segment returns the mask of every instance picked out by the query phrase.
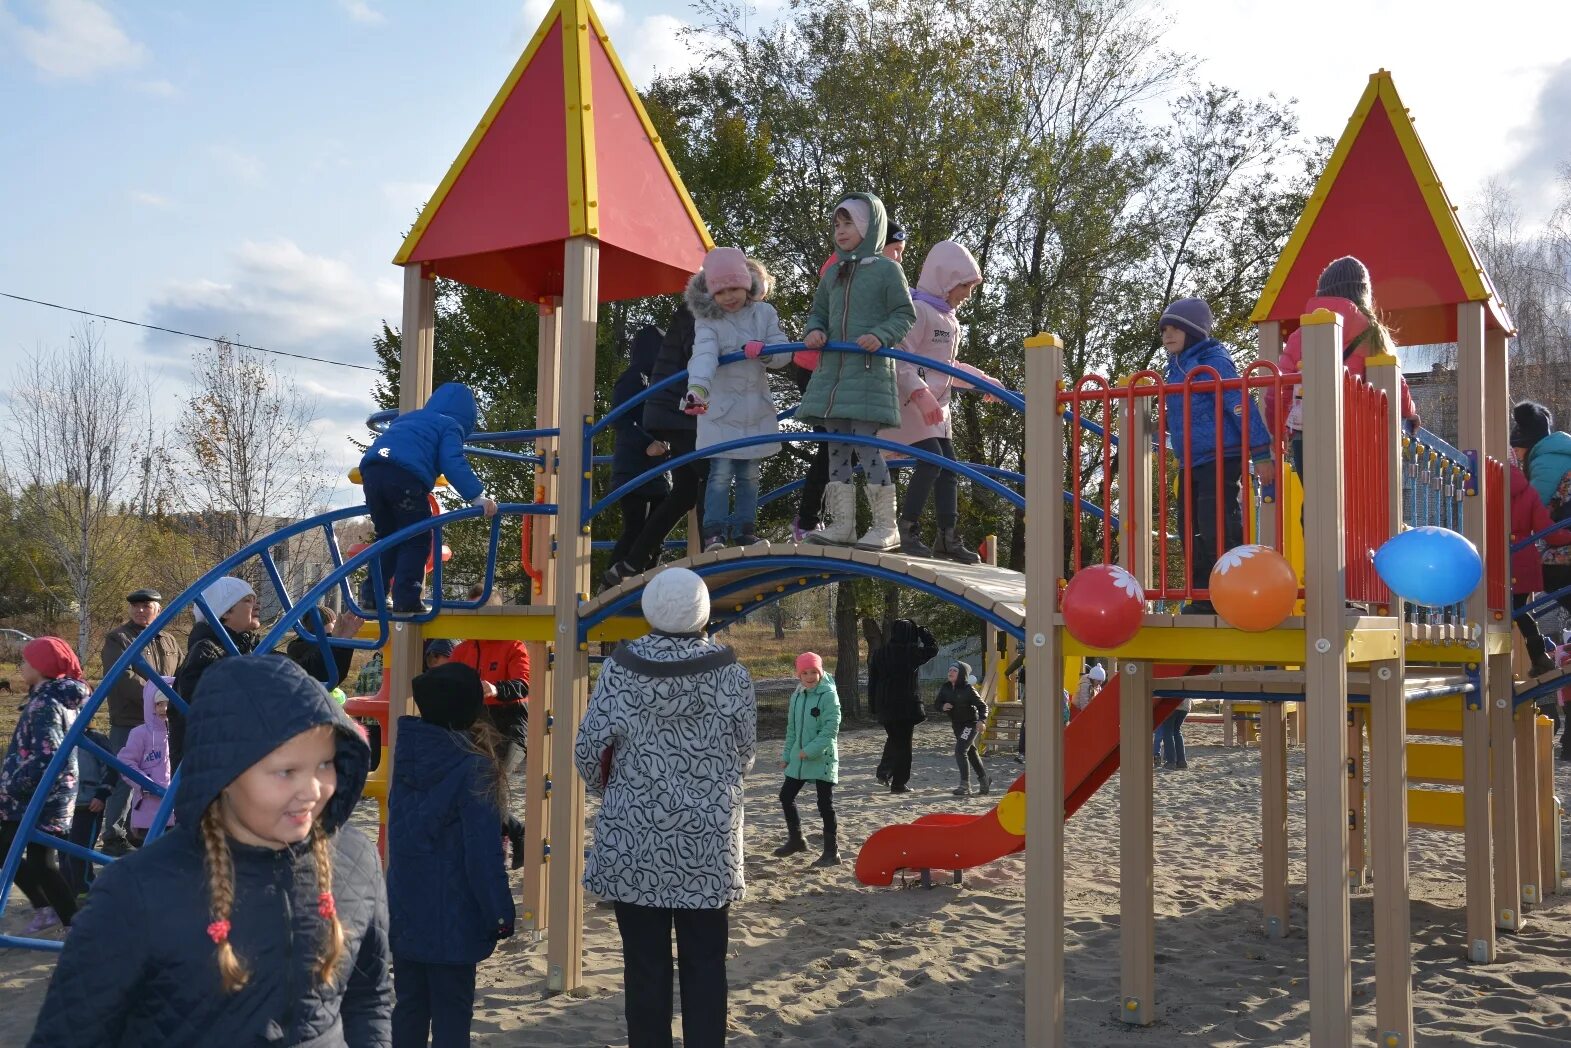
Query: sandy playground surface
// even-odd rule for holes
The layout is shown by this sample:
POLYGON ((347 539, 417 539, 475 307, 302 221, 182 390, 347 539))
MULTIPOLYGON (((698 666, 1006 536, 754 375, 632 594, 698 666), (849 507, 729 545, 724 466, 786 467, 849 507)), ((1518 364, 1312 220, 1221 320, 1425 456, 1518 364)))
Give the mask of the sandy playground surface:
MULTIPOLYGON (((813 853, 781 862, 768 853, 784 836, 770 741, 761 742, 759 769, 748 781, 748 897, 732 909, 730 1039, 733 1045, 880 1046, 929 1045, 1012 1048, 1023 1045, 1023 862, 1018 855, 967 874, 964 887, 866 889, 854 882, 850 862, 833 872, 808 869, 813 853)), ((1161 1045, 1176 1041, 1215 1046, 1308 1044, 1307 941, 1303 932, 1303 753, 1293 751, 1290 770, 1295 932, 1283 941, 1267 941, 1258 930, 1259 757, 1253 750, 1222 750, 1215 726, 1189 729, 1191 771, 1157 774, 1157 976, 1162 1019, 1145 1030, 1122 1026, 1114 1017, 1118 988, 1117 777, 1068 824, 1066 884, 1068 1040, 1073 1045, 1161 1045)), ((1571 1042, 1571 895, 1559 895, 1531 914, 1526 932, 1501 938, 1498 964, 1476 968, 1464 962, 1461 835, 1413 831, 1412 870, 1415 1008, 1421 1044, 1563 1046, 1571 1042)), ((474 1043, 501 1046, 624 1046, 619 945, 610 910, 591 905, 587 915, 586 996, 544 995, 544 946, 518 939, 505 942, 480 970, 474 1043)), ((948 727, 930 722, 920 729, 913 793, 892 796, 871 781, 883 735, 875 729, 845 733, 837 807, 849 853, 877 827, 929 812, 983 809, 989 798, 955 799, 948 727)), ((0 950, 0 1046, 24 1044, 52 967, 47 957, 0 950)), ((1353 896, 1355 1042, 1370 1043, 1374 1024, 1371 895, 1366 888, 1353 896)), ((7 931, 25 925, 28 907, 18 894, 5 915, 7 931)), ((987 761, 996 779, 1007 784, 1019 769, 1005 757, 987 761)), ((1558 793, 1571 798, 1571 763, 1557 765, 1558 793)), ((812 843, 818 819, 810 801, 802 810, 812 843)))

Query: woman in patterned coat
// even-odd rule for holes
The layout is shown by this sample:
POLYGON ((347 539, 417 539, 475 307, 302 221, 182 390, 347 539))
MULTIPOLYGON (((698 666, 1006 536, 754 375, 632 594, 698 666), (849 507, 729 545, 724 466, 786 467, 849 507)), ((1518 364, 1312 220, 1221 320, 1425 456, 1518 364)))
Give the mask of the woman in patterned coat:
POLYGON ((725 1044, 728 906, 743 896, 743 778, 753 765, 756 740, 756 710, 752 679, 729 648, 705 637, 710 598, 701 578, 685 568, 667 568, 648 583, 641 602, 652 632, 619 648, 604 664, 576 738, 575 763, 590 792, 602 797, 583 883, 590 892, 613 902, 623 945, 629 1048, 672 1045, 672 929, 676 933, 680 963, 684 1044, 693 1048, 725 1044))

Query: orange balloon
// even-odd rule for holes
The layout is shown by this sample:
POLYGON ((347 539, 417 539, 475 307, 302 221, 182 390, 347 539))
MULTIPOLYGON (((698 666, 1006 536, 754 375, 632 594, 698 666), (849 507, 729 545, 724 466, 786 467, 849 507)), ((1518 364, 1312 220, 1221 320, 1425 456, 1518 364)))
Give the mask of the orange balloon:
POLYGON ((1230 625, 1243 631, 1260 632, 1276 628, 1292 614, 1297 600, 1298 580, 1290 563, 1274 549, 1263 545, 1248 544, 1234 548, 1223 555, 1212 570, 1209 581, 1210 599, 1218 614, 1230 625))

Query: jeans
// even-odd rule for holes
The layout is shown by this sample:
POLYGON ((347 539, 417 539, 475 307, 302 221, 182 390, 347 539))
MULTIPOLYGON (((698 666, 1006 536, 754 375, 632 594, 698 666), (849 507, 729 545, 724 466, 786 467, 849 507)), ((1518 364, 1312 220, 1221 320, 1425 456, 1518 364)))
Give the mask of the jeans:
MULTIPOLYGON (((427 486, 412 474, 396 466, 372 462, 361 470, 363 491, 376 536, 380 540, 430 517, 427 486)), ((431 533, 423 533, 383 552, 379 560, 383 587, 391 585, 392 605, 396 611, 419 611, 426 564, 432 549, 431 533)), ((373 593, 368 610, 386 593, 373 593)))
MULTIPOLYGON (((1192 466, 1188 478, 1188 489, 1181 497, 1191 500, 1190 535, 1189 550, 1191 558, 1190 583, 1193 588, 1208 588, 1210 573, 1221 553, 1241 545, 1243 541, 1243 523, 1239 497, 1239 487, 1242 476, 1242 464, 1235 456, 1229 456, 1222 466, 1222 499, 1223 533, 1220 537, 1225 544, 1219 550, 1217 529, 1218 495, 1217 487, 1218 465, 1215 461, 1192 466)), ((1182 522, 1185 504, 1180 501, 1179 511, 1182 522)))
MULTIPOLYGON (((16 872, 15 883, 35 909, 52 907, 63 925, 69 926, 77 911, 74 893, 58 866, 56 851, 41 844, 30 843, 25 848, 24 857, 16 872)), ((18 833, 20 822, 7 821, 0 824, 0 858, 8 854, 18 833)))
POLYGON ((654 497, 634 492, 621 499, 619 503, 622 519, 622 531, 611 553, 611 563, 615 564, 624 561, 663 497, 654 497))
POLYGON ((719 1048, 726 1042, 726 961, 728 934, 728 906, 717 909, 677 909, 641 906, 618 901, 613 905, 623 946, 625 1008, 630 1048, 673 1048, 671 1028, 673 1013, 671 935, 675 929, 682 1007, 682 1028, 685 1048, 719 1048))
MULTIPOLYGON (((701 459, 671 470, 673 487, 670 495, 656 506, 640 533, 627 551, 626 562, 639 571, 647 570, 656 563, 662 545, 676 524, 692 509, 699 508, 701 534, 703 519, 702 496, 710 464, 709 460, 701 459)), ((671 459, 695 451, 697 431, 656 429, 650 433, 669 447, 671 459)))
MULTIPOLYGON (((829 477, 828 444, 816 442, 812 460, 800 496, 796 518, 799 527, 806 531, 814 530, 821 524, 824 493, 829 477)), ((827 432, 821 427, 813 427, 815 433, 827 432)))
POLYGON ((428 1043, 434 1048, 467 1048, 470 1041, 476 971, 475 965, 428 964, 394 957, 395 1002, 392 1014, 391 1029, 393 1048, 425 1048, 428 1043))
POLYGON ((1156 730, 1153 748, 1153 758, 1161 757, 1165 765, 1182 766, 1186 765, 1184 742, 1181 731, 1182 725, 1188 714, 1187 710, 1179 708, 1174 710, 1156 730))
MULTIPOLYGON (((103 818, 103 836, 106 841, 112 838, 125 838, 131 791, 130 782, 121 776, 107 803, 103 818)), ((133 726, 112 725, 109 732, 109 752, 117 755, 129 740, 133 726)))
MULTIPOLYGON (((828 443, 829 480, 839 483, 851 482, 854 476, 853 457, 862 465, 867 485, 883 486, 891 483, 890 475, 882 449, 858 444, 828 443)), ((881 427, 878 423, 840 419, 825 420, 825 431, 832 433, 843 433, 860 436, 877 436, 881 427)))
MULTIPOLYGON (((901 518, 913 522, 920 520, 930 492, 936 491, 936 520, 940 531, 955 528, 958 518, 958 486, 956 474, 935 464, 918 461, 907 487, 901 518)), ((916 449, 931 452, 952 460, 957 459, 951 439, 945 438, 929 438, 911 445, 916 449)))
POLYGON ((715 458, 710 461, 704 509, 703 533, 706 539, 717 536, 737 538, 752 533, 756 524, 761 463, 759 459, 715 458), (731 509, 733 488, 735 495, 735 510, 731 509))
MULTIPOLYGON (((789 835, 792 839, 801 838, 801 819, 795 802, 798 795, 809 780, 786 776, 779 795, 789 835)), ((823 821, 826 850, 834 841, 837 831, 837 819, 833 804, 833 784, 824 780, 812 780, 815 786, 818 811, 823 821)))

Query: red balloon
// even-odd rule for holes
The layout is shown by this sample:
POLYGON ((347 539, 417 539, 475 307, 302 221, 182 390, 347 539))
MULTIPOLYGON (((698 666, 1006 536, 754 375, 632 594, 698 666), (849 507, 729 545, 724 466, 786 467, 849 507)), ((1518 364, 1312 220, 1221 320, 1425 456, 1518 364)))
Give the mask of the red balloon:
POLYGON ((1101 650, 1115 649, 1132 639, 1142 627, 1145 610, 1145 595, 1138 581, 1124 568, 1114 565, 1098 565, 1083 569, 1074 575, 1063 592, 1062 610, 1065 626, 1073 637, 1090 648, 1101 650))

